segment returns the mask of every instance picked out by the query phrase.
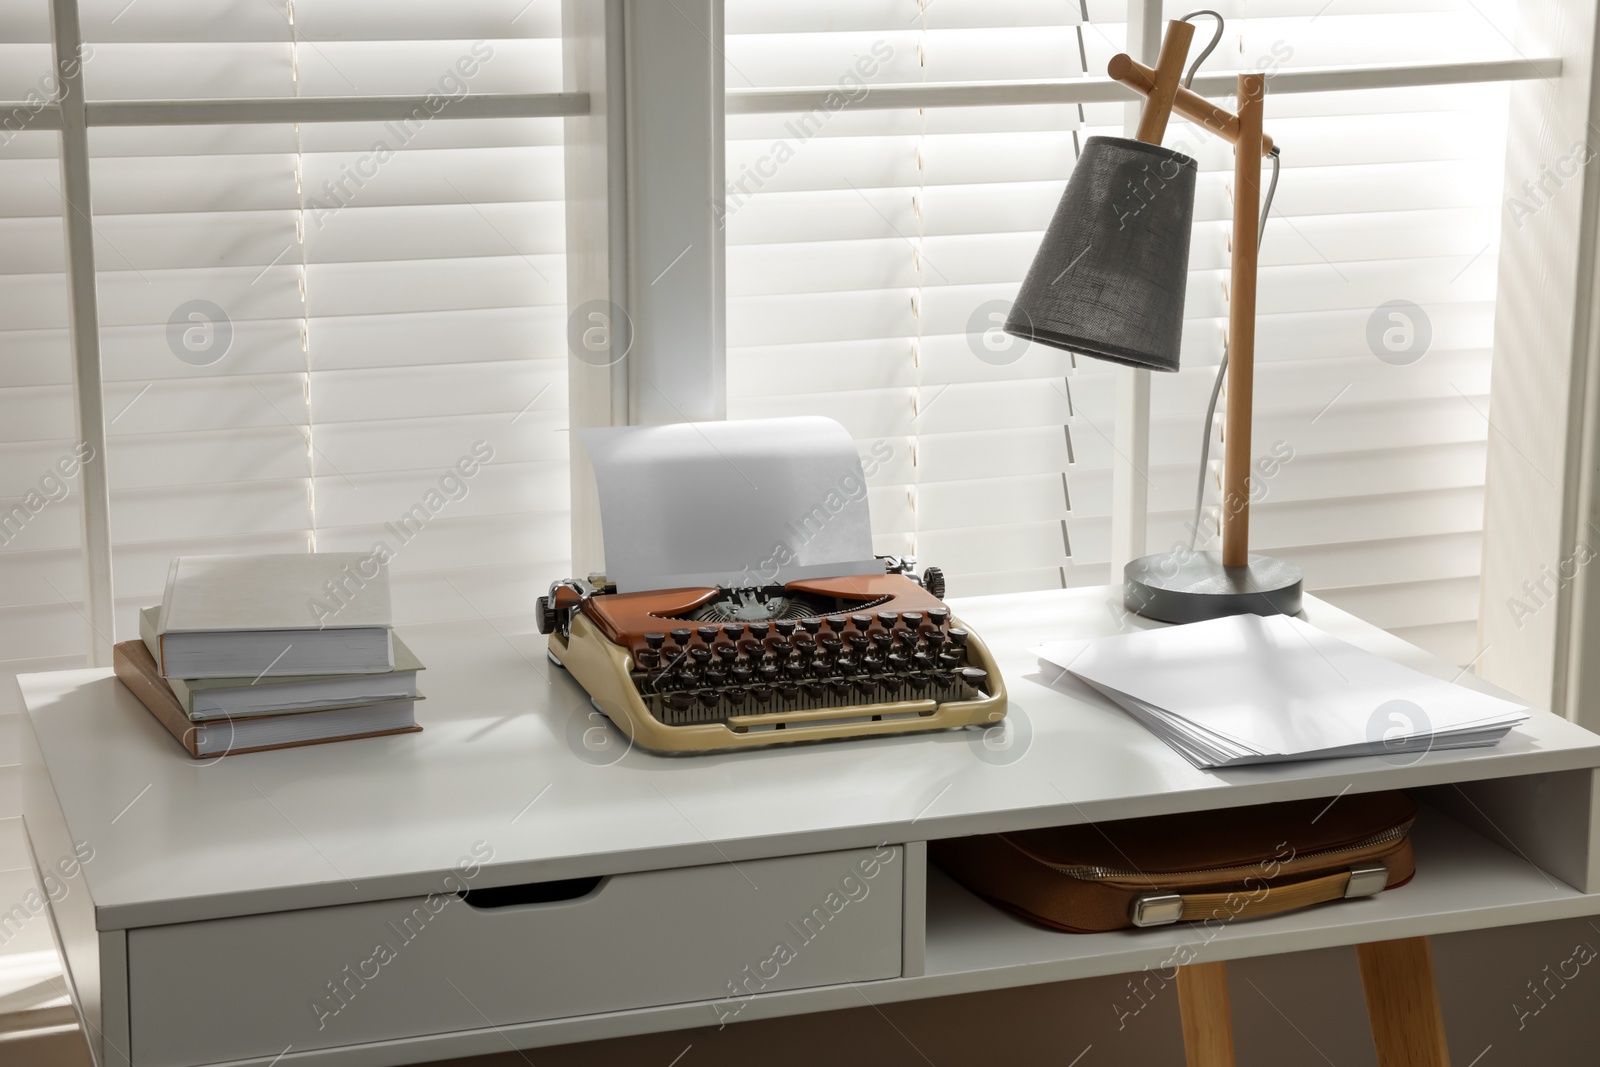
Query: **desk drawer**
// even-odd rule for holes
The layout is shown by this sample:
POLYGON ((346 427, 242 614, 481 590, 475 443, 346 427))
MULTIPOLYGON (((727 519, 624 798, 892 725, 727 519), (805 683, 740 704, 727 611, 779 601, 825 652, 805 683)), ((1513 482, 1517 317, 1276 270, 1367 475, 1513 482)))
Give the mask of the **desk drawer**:
POLYGON ((713 1001, 706 1022, 736 1013, 747 993, 897 977, 901 970, 903 850, 890 847, 611 876, 576 899, 486 907, 446 894, 131 930, 127 938, 133 1060, 140 1067, 179 1067, 296 1051, 699 1000, 713 1001))

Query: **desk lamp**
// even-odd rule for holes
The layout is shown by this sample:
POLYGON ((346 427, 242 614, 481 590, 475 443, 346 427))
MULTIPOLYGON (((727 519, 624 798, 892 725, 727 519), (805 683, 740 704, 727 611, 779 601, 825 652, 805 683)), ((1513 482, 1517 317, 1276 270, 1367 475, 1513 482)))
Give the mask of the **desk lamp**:
POLYGON ((1217 385, 1226 373, 1227 391, 1221 552, 1176 550, 1135 560, 1125 566, 1125 605, 1132 611, 1166 622, 1187 622, 1238 614, 1296 614, 1300 609, 1302 574, 1293 564, 1248 552, 1249 476, 1258 254, 1264 212, 1260 200, 1263 156, 1272 156, 1276 186, 1278 152, 1263 131, 1264 74, 1239 75, 1237 114, 1217 107, 1180 83, 1195 27, 1187 20, 1203 13, 1218 19, 1217 35, 1189 71, 1189 79, 1221 37, 1221 18, 1212 12, 1198 12, 1168 24, 1154 71, 1122 53, 1110 60, 1108 75, 1146 97, 1135 139, 1089 137, 1004 327, 1013 336, 1127 366, 1172 372, 1178 369, 1197 167, 1193 158, 1160 145, 1174 110, 1235 144, 1236 161, 1232 251, 1232 287, 1228 339, 1217 385))

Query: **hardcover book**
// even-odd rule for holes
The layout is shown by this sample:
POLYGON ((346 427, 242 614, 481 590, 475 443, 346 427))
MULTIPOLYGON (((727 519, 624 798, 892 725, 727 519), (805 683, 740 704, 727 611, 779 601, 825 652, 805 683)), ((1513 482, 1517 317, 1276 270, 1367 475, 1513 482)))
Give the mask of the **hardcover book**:
POLYGON ((172 561, 150 648, 163 676, 189 679, 369 673, 391 670, 395 667, 390 639, 390 604, 386 570, 358 552, 178 557, 172 561))
POLYGON ((158 669, 148 650, 141 641, 125 641, 114 646, 114 673, 193 758, 205 758, 312 744, 421 731, 415 720, 415 700, 398 700, 356 706, 192 723, 158 669))

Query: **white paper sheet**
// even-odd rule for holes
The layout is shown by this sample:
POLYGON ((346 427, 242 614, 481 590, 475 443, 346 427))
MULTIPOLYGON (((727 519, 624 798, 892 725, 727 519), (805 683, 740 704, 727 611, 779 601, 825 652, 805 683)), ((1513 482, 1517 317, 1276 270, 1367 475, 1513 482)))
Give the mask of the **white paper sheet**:
POLYGON ((1349 754, 1364 749, 1389 750, 1435 736, 1491 734, 1526 719, 1527 707, 1428 676, 1353 646, 1292 617, 1245 615, 1186 625, 1166 627, 1084 642, 1060 642, 1033 650, 1044 660, 1065 669, 1109 695, 1131 698, 1117 701, 1158 733, 1174 734, 1217 755, 1285 757, 1349 754))
POLYGON ((600 499, 607 575, 620 592, 713 585, 744 587, 783 583, 803 578, 882 573, 883 563, 874 558, 865 478, 855 444, 840 423, 820 416, 580 430, 594 467, 600 499))

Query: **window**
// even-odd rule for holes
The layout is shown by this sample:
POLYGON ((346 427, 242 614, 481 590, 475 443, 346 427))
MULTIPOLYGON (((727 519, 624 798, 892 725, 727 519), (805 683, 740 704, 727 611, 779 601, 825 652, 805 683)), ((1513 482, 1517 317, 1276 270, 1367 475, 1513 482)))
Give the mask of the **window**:
MULTIPOLYGON (((169 560, 177 554, 328 550, 390 553, 398 616, 407 620, 521 613, 569 565, 560 4, 555 0, 483 5, 383 4, 330 0, 225 5, 81 0, 90 177, 108 449, 113 543, 117 637, 137 633, 136 610, 159 600, 169 560), (470 479, 451 470, 464 456, 479 460, 470 479), (414 97, 414 103, 360 106, 379 97, 414 97)), ((7 135, 0 150, 5 260, 0 376, 8 508, 75 447, 56 134, 48 126, 7 135)), ((0 544, 0 635, 10 659, 76 655, 83 647, 84 586, 76 483, 61 501, 50 501, 0 544)), ((7 65, 4 97, 20 101, 50 70, 50 24, 44 3, 0 16, 23 66, 7 65)))
MULTIPOLYGON (((406 617, 521 613, 542 584, 570 569, 567 382, 562 116, 588 112, 584 94, 562 93, 562 7, 554 0, 451 6, 315 0, 225 6, 82 0, 87 150, 64 161, 90 178, 108 443, 111 513, 89 524, 112 535, 118 633, 159 593, 166 559, 183 552, 387 548, 406 617), (481 442, 495 458, 467 485, 448 470, 481 442)), ((995 330, 1086 136, 1123 133, 1127 95, 1099 74, 1150 14, 1143 0, 811 0, 791 5, 688 3, 682 41, 722 43, 726 102, 709 110, 725 139, 704 166, 723 169, 727 355, 691 384, 719 394, 689 407, 739 417, 814 412, 840 418, 872 459, 878 548, 946 567, 957 595, 1109 582, 1118 441, 1148 432, 1150 462, 1127 481, 1149 501, 1148 550, 1187 539, 1201 422, 1226 318, 1230 150, 1179 122, 1166 140, 1199 156, 1202 173, 1183 372, 1155 379, 1150 406, 1118 422, 1125 372, 1040 347, 1020 351, 995 330)), ((1234 67, 1269 71, 1268 126, 1284 147, 1285 172, 1264 247, 1256 441, 1275 465, 1254 511, 1253 546, 1301 563, 1314 591, 1462 663, 1473 659, 1508 86, 1550 74, 1510 44, 1512 0, 1415 0, 1385 5, 1238 1, 1197 89, 1226 96, 1234 67), (1399 335, 1428 340, 1416 361, 1378 350, 1399 335)), ((40 483, 77 449, 61 229, 60 176, 46 0, 3 13, 3 91, 15 102, 0 149, 5 243, 0 376, 8 508, 34 501, 1 544, 0 634, 18 659, 72 655, 97 590, 84 586, 77 494, 40 483)), ((611 158, 609 234, 583 255, 622 260, 652 213, 703 211, 687 170, 631 201, 617 183, 650 181, 611 158)), ((628 264, 636 297, 669 271, 713 276, 669 327, 709 311, 711 348, 719 347, 721 262, 673 241, 659 262, 628 264)), ((596 393, 615 419, 655 378, 648 363, 677 359, 651 334, 596 393)), ((606 64, 627 66, 623 35, 598 35, 606 64)), ((628 119, 622 93, 598 113, 628 119)), ((1218 450, 1205 496, 1214 513, 1218 450)))
MULTIPOLYGON (((728 405, 730 417, 818 412, 840 419, 863 445, 891 455, 872 480, 878 547, 946 567, 954 595, 1109 583, 1118 369, 1038 346, 1020 352, 991 330, 1021 281, 1085 135, 1123 135, 1123 97, 1094 83, 1126 41, 1124 4, 906 2, 769 4, 727 0, 728 405)), ((1255 419, 1256 450, 1272 471, 1257 488, 1251 547, 1301 564, 1311 591, 1462 664, 1475 658, 1487 409, 1508 92, 1506 80, 1480 81, 1498 63, 1510 79, 1534 74, 1504 35, 1514 5, 1419 2, 1372 9, 1307 2, 1223 5, 1228 30, 1196 89, 1229 96, 1233 68, 1268 71, 1267 127, 1283 147, 1284 172, 1263 248, 1255 419), (1416 306, 1398 329, 1424 332, 1408 351, 1373 350, 1368 332, 1391 330, 1390 301, 1416 306)), ((1197 156, 1201 169, 1182 372, 1154 378, 1149 416, 1150 464, 1138 475, 1149 500, 1149 552, 1189 541, 1204 411, 1226 332, 1232 148, 1176 121, 1165 142, 1197 156)), ((1221 450, 1214 443, 1201 543, 1214 528, 1221 450)), ((1213 23, 1198 19, 1197 42, 1207 40, 1213 23)))

